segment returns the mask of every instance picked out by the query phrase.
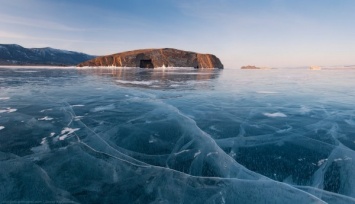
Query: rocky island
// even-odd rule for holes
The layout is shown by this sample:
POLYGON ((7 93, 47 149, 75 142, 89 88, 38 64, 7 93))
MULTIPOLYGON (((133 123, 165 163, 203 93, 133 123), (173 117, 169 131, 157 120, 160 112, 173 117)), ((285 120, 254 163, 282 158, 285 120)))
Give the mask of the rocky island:
POLYGON ((241 69, 271 69, 268 67, 259 67, 251 65, 246 65, 248 66, 242 66, 241 69))
POLYGON ((216 68, 223 69, 223 65, 220 60, 215 55, 209 54, 203 54, 187 51, 180 50, 171 48, 164 48, 162 49, 145 49, 129 51, 105 56, 98 57, 88 61, 81 63, 76 66, 81 67, 92 67, 101 66, 106 67, 110 66, 121 67, 134 67, 147 68, 170 67, 182 67, 205 68, 216 68))
POLYGON ((242 66, 241 69, 260 69, 262 68, 254 66, 248 65, 246 66, 242 66))

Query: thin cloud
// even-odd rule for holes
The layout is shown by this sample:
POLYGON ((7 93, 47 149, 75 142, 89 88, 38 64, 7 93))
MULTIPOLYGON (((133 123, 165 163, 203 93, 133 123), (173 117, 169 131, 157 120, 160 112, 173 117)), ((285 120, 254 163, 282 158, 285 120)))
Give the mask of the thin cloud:
POLYGON ((0 38, 17 39, 37 40, 44 41, 53 41, 62 42, 79 43, 83 43, 98 44, 107 43, 119 45, 127 44, 126 42, 116 41, 113 42, 108 40, 88 40, 74 39, 56 38, 37 37, 26 35, 16 33, 12 32, 8 32, 0 31, 0 38))
POLYGON ((0 14, 0 22, 7 24, 13 24, 25 26, 40 28, 52 30, 70 31, 77 32, 85 31, 85 29, 75 28, 69 26, 54 22, 40 19, 32 19, 8 15, 0 14))
POLYGON ((20 39, 27 39, 31 37, 29 36, 28 36, 20 34, 9 32, 0 31, 0 38, 5 38, 20 39))
POLYGON ((126 42, 122 42, 114 41, 115 42, 110 41, 88 40, 67 39, 63 38, 53 38, 37 37, 20 34, 10 32, 6 32, 0 31, 0 38, 20 39, 36 40, 47 41, 57 41, 61 42, 80 43, 100 44, 103 43, 118 44, 122 45, 123 44, 127 44, 126 42))

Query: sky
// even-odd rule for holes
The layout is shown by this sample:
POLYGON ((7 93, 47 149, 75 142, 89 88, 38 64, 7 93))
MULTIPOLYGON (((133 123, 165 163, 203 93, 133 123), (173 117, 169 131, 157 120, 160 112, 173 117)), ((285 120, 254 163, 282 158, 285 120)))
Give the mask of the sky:
POLYGON ((239 68, 244 65, 253 65, 265 67, 292 67, 316 65, 322 66, 341 65, 355 65, 355 0, 0 0, 0 44, 18 44, 26 48, 41 47, 50 47, 81 52, 96 55, 106 55, 130 50, 148 48, 174 48, 204 53, 214 54, 221 59, 226 68, 239 68))

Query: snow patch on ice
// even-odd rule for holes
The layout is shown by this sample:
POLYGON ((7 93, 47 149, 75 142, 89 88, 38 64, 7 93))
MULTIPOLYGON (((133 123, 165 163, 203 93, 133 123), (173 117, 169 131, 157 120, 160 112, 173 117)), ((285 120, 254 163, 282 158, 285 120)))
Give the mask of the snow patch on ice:
POLYGON ((5 127, 4 126, 0 126, 0 130, 4 129, 5 127))
POLYGON ((320 166, 328 160, 329 159, 322 159, 317 162, 317 166, 320 166))
POLYGON ((335 162, 339 161, 343 161, 352 160, 352 158, 345 156, 344 158, 340 158, 334 159, 335 162))
POLYGON ((155 136, 150 136, 149 141, 149 143, 152 143, 157 142, 157 138, 153 137, 155 136))
POLYGON ((348 125, 352 126, 355 126, 355 121, 351 119, 346 119, 344 120, 348 125))
POLYGON ((218 132, 221 132, 221 130, 219 130, 219 129, 214 126, 216 125, 213 125, 209 127, 210 129, 218 132))
POLYGON ((122 84, 126 84, 141 85, 151 85, 156 82, 157 82, 156 80, 148 81, 129 81, 121 80, 117 80, 115 81, 122 84))
POLYGON ((200 152, 202 151, 198 150, 199 151, 194 154, 194 158, 198 156, 198 155, 202 153, 200 152))
POLYGON ((42 118, 38 118, 39 121, 44 121, 42 120, 46 121, 49 121, 54 119, 47 116, 46 116, 42 118))
POLYGON ((0 100, 9 100, 11 98, 9 97, 0 97, 0 100))
POLYGON ((230 151, 229 155, 234 158, 234 156, 235 158, 237 154, 233 151, 235 150, 231 150, 231 153, 230 151))
MULTIPOLYGON (((165 66, 165 65, 162 67, 158 67, 153 69, 156 70, 164 70, 164 69, 168 70, 166 69, 171 70, 180 70, 178 71, 183 70, 195 70, 195 68, 193 67, 173 67, 169 65, 165 66)), ((172 72, 170 73, 169 74, 173 73, 171 74, 175 74, 172 72)))
POLYGON ((70 105, 73 107, 81 107, 86 106, 81 104, 77 104, 75 105, 70 105))
POLYGON ((344 160, 351 160, 353 159, 347 156, 345 156, 344 160))
POLYGON ((82 119, 84 116, 75 116, 74 119, 74 121, 78 121, 82 119))
POLYGON ((75 128, 75 129, 67 127, 66 127, 61 131, 61 135, 59 136, 59 140, 65 140, 65 139, 76 131, 80 130, 80 128, 75 128))
POLYGON ((115 107, 114 104, 112 104, 105 106, 101 106, 93 108, 92 111, 92 112, 96 112, 108 110, 112 110, 116 108, 115 107))
POLYGON ((217 156, 218 152, 210 152, 206 155, 207 157, 212 155, 215 154, 216 154, 217 156))
POLYGON ((288 124, 286 129, 281 129, 275 132, 280 133, 285 133, 291 131, 293 129, 292 126, 289 125, 288 124))
POLYGON ((273 118, 278 117, 287 117, 287 115, 283 113, 279 112, 274 112, 276 113, 263 113, 264 116, 265 114, 265 116, 273 118))
POLYGON ((17 109, 8 108, 6 109, 0 109, 0 113, 9 113, 17 111, 17 109))
POLYGON ((52 111, 52 109, 51 109, 44 109, 39 112, 52 111))
POLYGON ((181 84, 171 84, 168 86, 173 87, 179 87, 184 85, 181 84))
POLYGON ((302 114, 306 114, 310 112, 312 110, 308 107, 303 105, 300 107, 300 113, 302 114))
POLYGON ((181 151, 173 154, 177 155, 187 152, 191 151, 189 150, 183 150, 181 151))
POLYGON ((47 138, 45 137, 46 138, 42 138, 40 145, 41 143, 41 145, 31 148, 31 151, 35 153, 46 152, 47 152, 50 148, 48 144, 47 138))

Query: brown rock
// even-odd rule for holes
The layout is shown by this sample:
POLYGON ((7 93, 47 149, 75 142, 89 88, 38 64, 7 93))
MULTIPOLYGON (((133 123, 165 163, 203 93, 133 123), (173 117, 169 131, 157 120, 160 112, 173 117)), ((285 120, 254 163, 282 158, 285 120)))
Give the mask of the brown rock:
POLYGON ((91 66, 106 66, 129 67, 153 68, 162 67, 183 67, 206 68, 218 68, 223 69, 223 65, 219 59, 215 56, 210 54, 201 54, 193 52, 186 51, 169 48, 162 49, 147 49, 130 51, 104 56, 98 57, 94 59, 81 63, 77 65, 78 67, 91 66))

